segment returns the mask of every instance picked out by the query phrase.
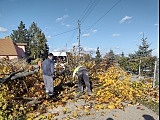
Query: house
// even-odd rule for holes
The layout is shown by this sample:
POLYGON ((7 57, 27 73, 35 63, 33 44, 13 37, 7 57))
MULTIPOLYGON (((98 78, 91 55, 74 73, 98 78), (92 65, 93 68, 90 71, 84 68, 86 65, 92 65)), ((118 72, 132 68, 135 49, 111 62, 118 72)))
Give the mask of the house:
POLYGON ((28 44, 24 43, 15 43, 8 37, 6 37, 3 39, 0 38, 0 59, 6 57, 8 57, 10 59, 18 58, 19 59, 23 58, 25 55, 25 46, 28 44))

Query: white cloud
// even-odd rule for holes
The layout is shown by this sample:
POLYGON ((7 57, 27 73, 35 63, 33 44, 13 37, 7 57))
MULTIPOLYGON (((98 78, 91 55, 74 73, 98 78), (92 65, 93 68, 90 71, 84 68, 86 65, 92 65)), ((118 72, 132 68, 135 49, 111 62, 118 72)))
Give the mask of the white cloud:
POLYGON ((69 28, 71 26, 68 24, 64 25, 69 28))
POLYGON ((87 47, 83 48, 85 52, 95 52, 98 51, 94 48, 85 48, 87 47))
POLYGON ((129 16, 126 16, 124 17, 120 20, 120 24, 128 21, 129 20, 133 18, 129 16))
POLYGON ((144 32, 140 32, 137 34, 142 35, 144 34, 144 32))
POLYGON ((67 24, 64 22, 66 18, 70 17, 66 14, 67 15, 63 15, 63 16, 56 19, 56 22, 60 22, 62 26, 68 27, 68 28, 72 25, 68 24, 67 24))
POLYGON ((136 39, 134 39, 133 42, 138 42, 138 40, 136 39))
POLYGON ((69 17, 67 14, 62 17, 65 18, 69 17))
POLYGON ((6 28, 0 27, 0 32, 7 32, 8 30, 6 28))
POLYGON ((119 46, 115 46, 114 49, 120 49, 120 47, 119 46))
POLYGON ((54 49, 53 52, 61 52, 67 50, 64 48, 56 48, 58 49, 54 49))
POLYGON ((94 33, 95 33, 99 30, 95 29, 91 31, 93 32, 94 33))
POLYGON ((73 43, 72 46, 78 46, 78 43, 73 43))
POLYGON ((121 35, 119 34, 112 34, 113 37, 117 37, 121 35))
POLYGON ((154 56, 157 56, 159 59, 159 50, 158 49, 154 49, 152 52, 153 57, 154 56))
POLYGON ((91 35, 88 33, 84 34, 83 33, 82 37, 89 37, 91 35))
POLYGON ((50 35, 47 36, 48 40, 49 39, 53 37, 50 35))
POLYGON ((63 21, 68 17, 70 16, 66 15, 63 15, 62 17, 58 17, 56 20, 56 22, 59 22, 63 21))
POLYGON ((56 21, 57 22, 59 22, 63 20, 62 16, 61 18, 57 18, 56 21))

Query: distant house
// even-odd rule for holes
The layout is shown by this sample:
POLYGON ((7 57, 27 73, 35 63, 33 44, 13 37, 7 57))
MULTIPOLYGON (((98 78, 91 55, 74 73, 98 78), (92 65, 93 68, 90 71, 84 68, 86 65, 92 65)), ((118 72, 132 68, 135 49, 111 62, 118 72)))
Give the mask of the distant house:
POLYGON ((28 44, 24 43, 15 43, 8 37, 6 37, 3 39, 0 38, 0 59, 4 57, 9 57, 9 59, 13 59, 16 58, 20 59, 24 57, 25 55, 25 46, 28 44))

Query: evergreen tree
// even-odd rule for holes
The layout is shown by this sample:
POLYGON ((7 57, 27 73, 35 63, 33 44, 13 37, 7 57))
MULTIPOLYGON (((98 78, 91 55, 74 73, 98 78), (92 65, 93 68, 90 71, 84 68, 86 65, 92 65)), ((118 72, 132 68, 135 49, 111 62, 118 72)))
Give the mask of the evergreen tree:
POLYGON ((115 58, 115 54, 114 54, 113 50, 110 50, 108 54, 107 55, 108 59, 112 62, 114 62, 115 58))
POLYGON ((41 29, 38 28, 35 22, 32 23, 28 30, 25 28, 25 24, 21 21, 19 27, 18 25, 18 30, 13 30, 13 32, 10 36, 12 40, 16 43, 27 43, 26 50, 25 49, 27 57, 30 58, 34 59, 39 58, 45 59, 47 57, 49 49, 47 45, 47 39, 45 37, 44 33, 42 33, 41 29))
POLYGON ((36 58, 40 58, 44 59, 48 56, 46 56, 48 53, 49 49, 46 42, 48 41, 46 39, 44 33, 42 33, 41 29, 37 27, 36 23, 34 21, 29 28, 28 33, 30 38, 29 40, 30 56, 30 57, 35 59, 36 58))
POLYGON ((47 41, 45 37, 44 33, 43 33, 40 31, 39 30, 37 35, 38 39, 38 43, 37 47, 38 45, 37 52, 37 58, 40 58, 45 59, 47 57, 49 49, 46 43, 47 41))
POLYGON ((151 56, 151 54, 153 50, 154 49, 149 49, 150 45, 148 44, 146 40, 148 39, 143 37, 142 40, 142 45, 139 45, 139 47, 138 51, 135 52, 136 55, 140 57, 147 57, 151 56))
POLYGON ((124 54, 124 52, 122 50, 121 57, 125 57, 124 54))
POLYGON ((96 55, 95 58, 95 62, 98 63, 101 61, 101 55, 99 49, 99 47, 97 47, 96 55))
POLYGON ((27 28, 26 30, 25 25, 21 20, 19 27, 18 25, 18 30, 13 30, 12 29, 13 33, 12 32, 10 36, 12 40, 16 43, 27 43, 26 39, 27 41, 26 37, 27 33, 27 28))

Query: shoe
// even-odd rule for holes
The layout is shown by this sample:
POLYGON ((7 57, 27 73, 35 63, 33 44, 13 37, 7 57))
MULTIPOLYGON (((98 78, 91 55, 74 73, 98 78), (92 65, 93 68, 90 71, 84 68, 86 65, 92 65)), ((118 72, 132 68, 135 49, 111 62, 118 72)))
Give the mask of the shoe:
POLYGON ((92 93, 87 94, 90 96, 92 96, 92 93))
POLYGON ((46 99, 52 98, 53 97, 53 93, 49 92, 46 92, 46 99))

